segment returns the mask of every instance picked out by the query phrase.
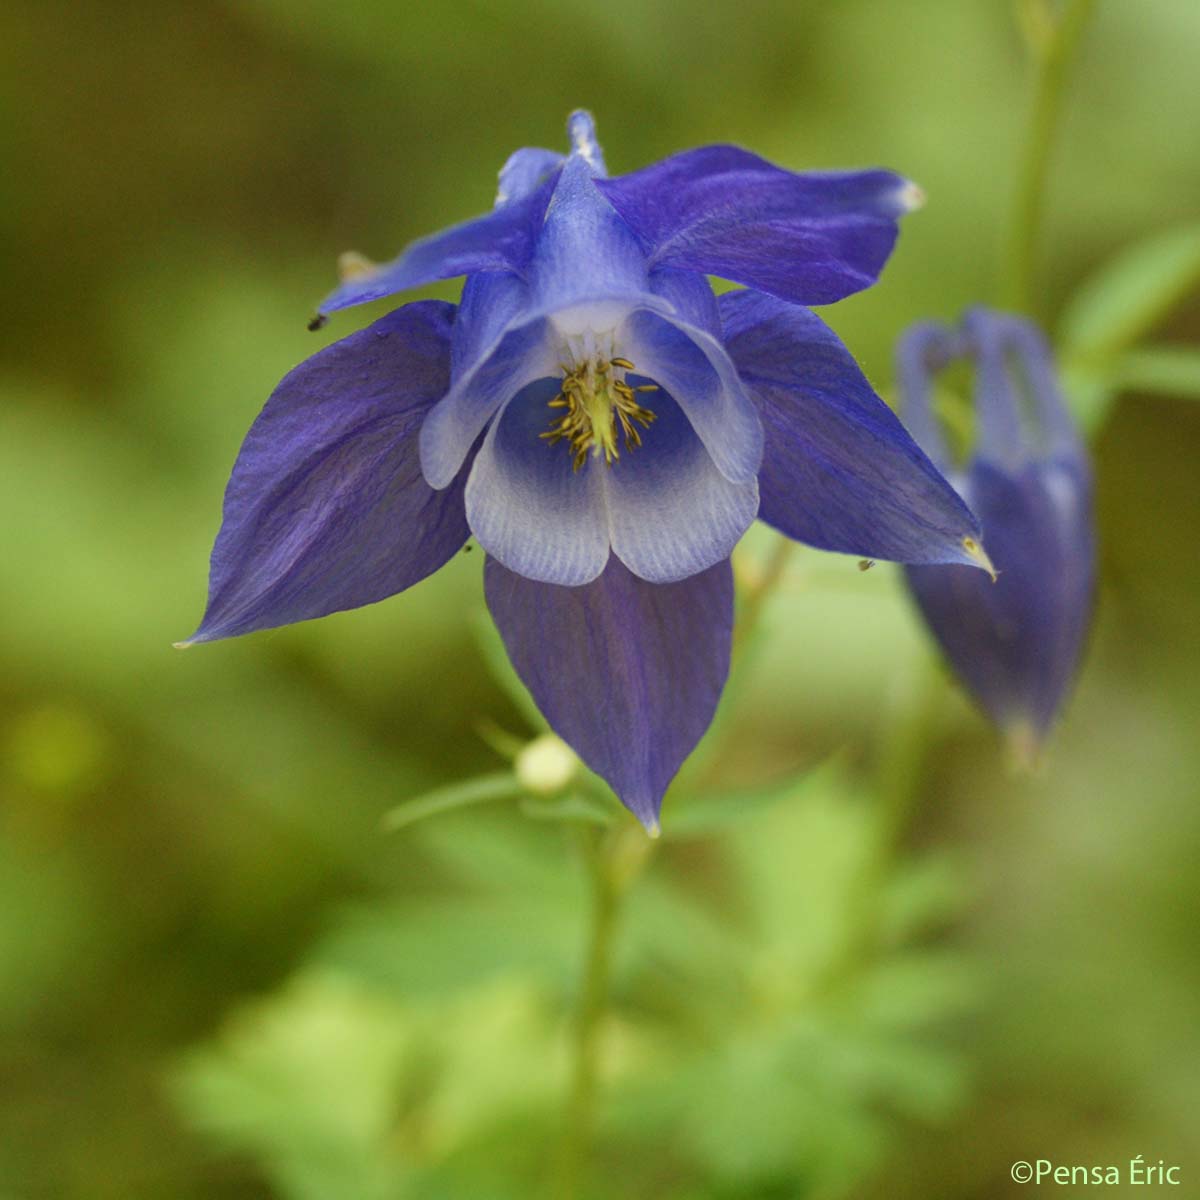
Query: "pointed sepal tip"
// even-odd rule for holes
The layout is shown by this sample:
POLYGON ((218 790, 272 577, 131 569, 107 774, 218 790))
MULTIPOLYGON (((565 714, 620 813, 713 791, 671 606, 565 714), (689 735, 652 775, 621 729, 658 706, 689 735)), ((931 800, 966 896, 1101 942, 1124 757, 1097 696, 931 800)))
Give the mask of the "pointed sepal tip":
POLYGON ((982 544, 970 535, 961 539, 962 548, 973 562, 988 573, 993 583, 997 582, 998 574, 991 560, 982 544))

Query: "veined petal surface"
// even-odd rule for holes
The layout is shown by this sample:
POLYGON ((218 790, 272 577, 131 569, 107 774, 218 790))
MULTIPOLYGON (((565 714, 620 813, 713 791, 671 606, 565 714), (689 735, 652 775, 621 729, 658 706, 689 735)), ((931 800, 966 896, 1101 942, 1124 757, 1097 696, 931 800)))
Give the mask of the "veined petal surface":
POLYGON ((796 174, 782 169, 753 154, 732 146, 715 145, 684 152, 624 176, 600 181, 598 186, 643 242, 652 266, 677 267, 725 278, 793 302, 816 305, 833 302, 873 284, 895 244, 898 218, 919 202, 919 190, 902 177, 885 170, 796 174))
POLYGON ((582 155, 574 154, 567 161, 557 179, 528 266, 533 304, 540 311, 555 311, 563 315, 579 305, 590 306, 596 296, 610 297, 614 302, 634 299, 648 291, 646 257, 637 238, 599 190, 594 172, 582 155))
POLYGON ((484 271, 507 271, 522 274, 530 260, 553 185, 551 181, 523 197, 502 205, 488 213, 412 243, 401 255, 391 262, 344 282, 319 305, 318 313, 326 314, 437 281, 484 271))
POLYGON ((290 372, 275 390, 244 441, 226 491, 223 522, 212 553, 209 598, 203 622, 189 641, 204 642, 286 624, 378 601, 411 586, 442 566, 468 538, 461 484, 436 493, 421 475, 416 444, 421 423, 447 387, 453 305, 430 301, 408 305, 323 350, 290 372))
MULTIPOLYGON (((609 539, 614 552, 635 575, 649 582, 666 583, 690 577, 727 558, 756 517, 759 505, 757 479, 731 482, 718 468, 682 410, 670 394, 661 389, 642 397, 655 414, 654 423, 642 433, 643 446, 625 454, 610 468, 594 461, 587 466, 602 476, 609 539)), ((628 381, 634 385, 648 381, 643 376, 631 376, 628 381)))
POLYGON ((763 455, 763 431, 759 416, 726 349, 712 335, 644 307, 631 313, 621 330, 622 345, 641 373, 666 388, 682 409, 719 470, 733 482, 745 482, 757 476, 763 455))
POLYGON ((1010 737, 1022 753, 1028 753, 1046 737, 1075 675, 1091 619, 1095 564, 1090 475, 1082 457, 1032 462, 1013 472, 983 461, 974 463, 962 488, 983 523, 984 536, 999 574, 994 584, 979 572, 957 567, 908 567, 908 585, 928 625, 960 679, 994 723, 1010 737))
POLYGON ((966 505, 874 391, 838 337, 810 311, 752 291, 736 291, 720 297, 728 350, 761 414, 767 436, 760 481, 760 517, 789 536, 824 550, 902 562, 979 564, 978 555, 964 546, 964 539, 980 542, 980 527, 966 505))
POLYGON ((558 364, 558 334, 549 318, 537 315, 530 320, 512 326, 455 381, 453 387, 429 415, 420 432, 420 465, 432 487, 445 488, 455 479, 474 442, 496 413, 528 384, 555 375, 558 364))
POLYGON ((499 173, 496 206, 520 200, 537 191, 565 161, 563 154, 543 148, 533 147, 518 149, 508 158, 499 173))
POLYGON ((496 347, 505 333, 526 321, 531 311, 530 294, 527 282, 513 273, 496 271, 476 274, 465 279, 452 336, 451 373, 452 383, 457 383, 496 347))
POLYGON ((530 581, 489 558, 484 572, 487 603, 516 670, 553 729, 600 775, 648 830, 656 830, 663 795, 672 778, 711 723, 729 668, 733 614, 733 580, 728 560, 678 583, 652 584, 640 579, 613 557, 601 577, 582 587, 567 587, 530 581))

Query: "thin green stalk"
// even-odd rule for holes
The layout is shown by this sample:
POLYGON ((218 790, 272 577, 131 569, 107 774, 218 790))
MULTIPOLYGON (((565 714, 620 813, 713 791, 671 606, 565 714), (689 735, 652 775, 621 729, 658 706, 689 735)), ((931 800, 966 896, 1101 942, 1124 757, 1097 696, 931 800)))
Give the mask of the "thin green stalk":
POLYGON ((734 631, 733 653, 739 654, 751 643, 760 621, 766 602, 782 578, 789 558, 795 546, 794 541, 782 534, 777 534, 774 544, 759 574, 744 589, 741 608, 734 631))
POLYGON ((835 991, 855 976, 880 949, 880 899, 902 848, 920 796, 941 699, 941 682, 934 658, 926 653, 914 666, 912 673, 899 680, 886 705, 874 773, 878 819, 868 853, 848 899, 848 926, 845 942, 830 964, 822 981, 826 991, 835 991))
POLYGON ((1022 148, 1008 247, 1007 275, 1007 303, 1014 309, 1036 315, 1034 283, 1044 209, 1048 168, 1070 68, 1081 37, 1097 0, 1067 0, 1061 16, 1056 20, 1047 15, 1040 25, 1041 36, 1029 40, 1035 61, 1036 81, 1029 122, 1022 148))
POLYGON ((750 669, 759 640, 755 637, 769 598, 781 582, 796 543, 782 534, 777 534, 762 564, 747 578, 739 578, 739 599, 732 637, 732 660, 730 676, 725 688, 722 701, 709 734, 695 753, 685 763, 674 785, 675 795, 686 795, 699 780, 703 780, 726 749, 731 720, 747 681, 752 673, 750 669))
POLYGON ((653 842, 630 821, 610 830, 582 829, 580 835, 589 871, 591 890, 590 921, 572 1043, 571 1071, 560 1169, 556 1180, 558 1200, 578 1200, 584 1186, 593 1137, 603 1044, 603 1028, 609 1000, 613 948, 622 897, 649 855, 653 842))
POLYGON ((881 809, 878 845, 885 865, 895 853, 908 828, 921 790, 942 692, 940 675, 933 654, 923 652, 911 675, 900 684, 890 700, 884 731, 880 741, 876 770, 876 791, 881 809))

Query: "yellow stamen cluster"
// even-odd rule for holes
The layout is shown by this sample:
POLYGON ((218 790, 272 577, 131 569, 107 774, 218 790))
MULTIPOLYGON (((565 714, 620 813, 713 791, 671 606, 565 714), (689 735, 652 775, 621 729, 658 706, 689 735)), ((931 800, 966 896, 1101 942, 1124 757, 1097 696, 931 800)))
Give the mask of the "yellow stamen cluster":
POLYGON ((637 426, 647 427, 655 420, 655 413, 638 403, 637 393, 657 390, 657 384, 632 386, 625 382, 624 373, 635 369, 628 359, 596 357, 572 368, 562 364, 564 377, 561 389, 548 407, 567 410, 554 420, 548 430, 540 435, 552 445, 565 440, 573 453, 573 470, 579 471, 590 452, 596 457, 602 456, 609 467, 619 458, 618 427, 623 436, 625 449, 632 450, 641 445, 641 436, 637 426))

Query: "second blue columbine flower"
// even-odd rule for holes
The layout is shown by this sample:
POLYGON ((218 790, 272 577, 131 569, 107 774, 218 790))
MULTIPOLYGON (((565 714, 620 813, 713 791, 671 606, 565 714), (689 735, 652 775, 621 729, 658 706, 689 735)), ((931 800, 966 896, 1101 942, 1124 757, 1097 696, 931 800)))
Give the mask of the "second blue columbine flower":
POLYGON ((1063 400, 1046 340, 1033 321, 977 307, 969 311, 957 329, 926 322, 913 328, 899 344, 898 363, 906 420, 920 443, 943 468, 979 517, 998 577, 995 583, 955 566, 909 566, 906 579, 922 613, 961 681, 1004 734, 1019 758, 1029 760, 1048 734, 1077 669, 1092 611, 1095 563, 1091 472, 1088 457, 1063 400), (973 450, 965 463, 956 466, 932 412, 931 380, 951 363, 964 358, 975 367, 975 433, 973 450))
POLYGON ((466 275, 461 304, 411 303, 315 355, 285 378, 250 431, 233 472, 212 563, 208 609, 193 641, 213 640, 366 604, 404 589, 443 565, 472 533, 487 553, 486 596, 513 662, 551 725, 648 825, 654 823, 664 789, 711 720, 728 670, 733 603, 729 553, 755 517, 810 545, 860 556, 923 563, 979 563, 979 527, 965 505, 874 392, 836 336, 803 305, 833 302, 873 283, 894 245, 898 219, 918 196, 913 185, 887 170, 794 175, 734 146, 694 149, 622 177, 608 178, 590 117, 578 112, 569 120, 570 153, 520 149, 504 166, 493 211, 415 244, 389 266, 359 268, 322 306, 322 314, 441 279, 466 275), (746 286, 716 299, 709 273, 746 286))

